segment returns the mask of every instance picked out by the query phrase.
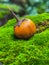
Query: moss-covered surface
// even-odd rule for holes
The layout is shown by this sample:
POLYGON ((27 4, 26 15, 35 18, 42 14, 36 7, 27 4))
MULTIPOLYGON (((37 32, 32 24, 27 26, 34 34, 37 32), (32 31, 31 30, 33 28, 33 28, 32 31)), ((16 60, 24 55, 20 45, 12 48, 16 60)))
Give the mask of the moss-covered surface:
MULTIPOLYGON (((28 40, 18 39, 14 37, 14 26, 16 22, 16 20, 14 19, 10 20, 9 20, 7 24, 1 27, 0 28, 0 62, 1 62, 5 65, 49 65, 49 28, 45 29, 43 32, 34 34, 34 36, 33 36, 29 39, 28 40)), ((32 15, 31 17, 29 16, 26 17, 31 19, 37 24, 42 21, 43 22, 47 20, 48 18, 49 20, 49 14, 43 14, 33 17, 32 15)))
POLYGON ((36 16, 26 16, 26 18, 29 18, 35 22, 35 24, 37 24, 41 22, 46 22, 44 21, 49 20, 49 13, 42 13, 44 14, 40 14, 36 16))

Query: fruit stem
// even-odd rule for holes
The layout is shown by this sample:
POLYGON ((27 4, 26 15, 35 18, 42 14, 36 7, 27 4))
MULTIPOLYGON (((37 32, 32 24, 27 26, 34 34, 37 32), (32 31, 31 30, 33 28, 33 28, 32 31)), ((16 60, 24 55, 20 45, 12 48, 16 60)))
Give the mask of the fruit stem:
POLYGON ((8 8, 11 13, 12 13, 15 18, 16 18, 17 22, 19 22, 19 20, 15 13, 9 8, 8 8))

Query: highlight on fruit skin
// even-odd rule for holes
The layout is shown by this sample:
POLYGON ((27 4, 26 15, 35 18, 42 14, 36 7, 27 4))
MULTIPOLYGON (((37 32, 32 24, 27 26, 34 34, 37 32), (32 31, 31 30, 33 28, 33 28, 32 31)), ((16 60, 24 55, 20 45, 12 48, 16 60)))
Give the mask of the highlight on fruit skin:
POLYGON ((18 38, 27 39, 31 37, 33 34, 34 36, 34 34, 36 31, 36 26, 34 22, 32 20, 28 19, 19 20, 15 14, 11 9, 9 9, 12 14, 13 14, 17 21, 17 23, 14 28, 14 35, 18 38))

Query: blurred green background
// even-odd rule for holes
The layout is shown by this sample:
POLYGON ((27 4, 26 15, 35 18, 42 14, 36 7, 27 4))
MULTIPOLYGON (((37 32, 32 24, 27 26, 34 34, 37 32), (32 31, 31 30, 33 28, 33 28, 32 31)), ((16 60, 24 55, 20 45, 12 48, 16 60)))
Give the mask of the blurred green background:
POLYGON ((19 16, 31 15, 35 16, 42 13, 47 13, 45 12, 49 13, 49 0, 0 0, 0 26, 4 24, 6 22, 8 22, 6 21, 12 18, 13 18, 12 14, 9 12, 8 7, 12 9, 18 17, 19 16))

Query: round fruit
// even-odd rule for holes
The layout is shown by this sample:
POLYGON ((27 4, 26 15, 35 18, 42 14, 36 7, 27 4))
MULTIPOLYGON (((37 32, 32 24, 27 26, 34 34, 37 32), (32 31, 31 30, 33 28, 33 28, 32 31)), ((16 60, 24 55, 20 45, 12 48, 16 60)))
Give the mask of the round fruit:
POLYGON ((13 11, 11 10, 9 11, 13 14, 17 21, 17 23, 14 28, 14 35, 18 38, 28 39, 29 38, 36 32, 36 26, 34 22, 32 20, 28 19, 24 19, 19 21, 17 17, 13 11))
MULTIPOLYGON (((34 23, 33 24, 32 20, 28 19, 24 19, 23 21, 22 19, 22 23, 20 20, 21 24, 20 25, 16 25, 14 28, 14 34, 17 36, 15 37, 22 38, 28 38, 32 36, 36 31, 36 27, 34 23)), ((19 24, 19 23, 18 22, 18 24, 19 24)))

